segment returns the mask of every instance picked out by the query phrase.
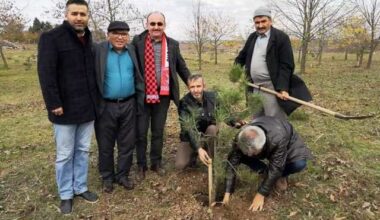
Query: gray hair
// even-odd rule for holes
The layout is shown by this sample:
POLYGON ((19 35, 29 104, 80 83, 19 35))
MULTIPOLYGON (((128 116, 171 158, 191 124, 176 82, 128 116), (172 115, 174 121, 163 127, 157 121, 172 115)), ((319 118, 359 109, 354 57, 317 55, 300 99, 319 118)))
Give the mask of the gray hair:
POLYGON ((193 74, 189 76, 187 80, 187 84, 189 84, 189 82, 200 79, 201 78, 204 82, 202 74, 197 73, 193 73, 193 74))
POLYGON ((261 152, 263 148, 266 141, 266 137, 264 131, 260 127, 256 126, 249 125, 244 127, 243 127, 239 134, 238 135, 238 145, 240 149, 244 152, 248 152, 250 149, 254 150, 258 152, 261 152))
POLYGON ((166 23, 166 19, 164 14, 162 12, 158 11, 153 11, 149 13, 148 14, 146 18, 147 23, 149 18, 152 14, 160 14, 163 18, 165 23, 166 23))

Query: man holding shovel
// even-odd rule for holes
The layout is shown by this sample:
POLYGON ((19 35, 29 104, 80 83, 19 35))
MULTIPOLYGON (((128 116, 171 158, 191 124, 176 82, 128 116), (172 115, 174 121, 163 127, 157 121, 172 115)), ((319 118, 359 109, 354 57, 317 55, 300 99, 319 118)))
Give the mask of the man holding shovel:
POLYGON ((277 97, 273 95, 260 91, 260 89, 247 88, 247 92, 252 92, 261 94, 264 99, 263 107, 262 111, 253 116, 255 117, 264 116, 271 116, 284 119, 300 105, 286 100, 291 95, 305 101, 311 101, 311 96, 306 86, 302 80, 293 74, 295 68, 292 48, 290 40, 288 35, 282 31, 272 27, 271 10, 266 7, 260 7, 254 13, 253 19, 256 30, 248 38, 244 47, 236 58, 235 63, 242 66, 245 66, 246 76, 249 81, 261 86, 278 92, 277 97))

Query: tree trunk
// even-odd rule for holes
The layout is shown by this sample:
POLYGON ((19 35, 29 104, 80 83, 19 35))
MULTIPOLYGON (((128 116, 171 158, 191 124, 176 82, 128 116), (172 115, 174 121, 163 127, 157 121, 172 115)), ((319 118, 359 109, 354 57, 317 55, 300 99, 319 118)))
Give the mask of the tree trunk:
POLYGON ((348 59, 348 48, 345 48, 345 56, 344 60, 347 61, 348 59))
POLYGON ((323 48, 321 48, 320 52, 318 54, 318 65, 321 65, 322 60, 323 48))
POLYGON ((361 67, 363 60, 364 48, 360 49, 360 50, 357 54, 357 63, 356 67, 361 67))
POLYGON ((202 68, 202 53, 201 48, 198 48, 198 70, 201 70, 202 68))
POLYGON ((3 52, 3 46, 0 45, 0 53, 4 64, 4 68, 7 69, 9 69, 9 67, 5 56, 3 52))
POLYGON ((214 64, 216 65, 218 62, 218 46, 216 42, 213 43, 215 43, 214 46, 214 64))
POLYGON ((308 43, 305 39, 302 43, 301 59, 300 64, 300 74, 304 74, 306 69, 307 52, 308 48, 308 43))
POLYGON ((369 54, 368 60, 366 68, 369 69, 370 69, 372 61, 372 59, 375 47, 375 42, 373 38, 371 41, 371 42, 369 54))
POLYGON ((298 52, 298 57, 297 62, 300 63, 301 57, 302 49, 303 48, 299 47, 298 52))

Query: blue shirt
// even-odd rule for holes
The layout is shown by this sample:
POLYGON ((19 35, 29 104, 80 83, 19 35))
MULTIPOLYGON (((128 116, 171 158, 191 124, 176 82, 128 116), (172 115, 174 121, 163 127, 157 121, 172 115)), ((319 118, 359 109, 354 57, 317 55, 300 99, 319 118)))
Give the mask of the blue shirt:
POLYGON ((103 93, 104 98, 112 99, 125 98, 135 94, 134 72, 134 68, 133 63, 126 47, 121 53, 117 53, 113 48, 111 44, 109 44, 109 49, 107 57, 106 69, 104 79, 104 95, 103 93))

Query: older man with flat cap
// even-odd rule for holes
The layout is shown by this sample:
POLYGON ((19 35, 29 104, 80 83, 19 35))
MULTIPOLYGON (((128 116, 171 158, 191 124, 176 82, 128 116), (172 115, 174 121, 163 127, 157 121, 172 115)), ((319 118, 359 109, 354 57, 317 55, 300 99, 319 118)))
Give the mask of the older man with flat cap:
POLYGON ((98 105, 98 116, 95 122, 95 130, 99 153, 99 171, 103 181, 103 190, 108 193, 113 192, 113 182, 117 182, 129 191, 135 187, 133 181, 129 176, 129 172, 132 164, 133 152, 135 147, 136 133, 136 118, 138 102, 140 96, 142 104, 144 95, 143 79, 139 70, 135 53, 134 47, 129 44, 129 27, 127 23, 120 21, 114 21, 109 24, 108 29, 107 40, 95 46, 95 65, 97 85, 99 90, 98 105), (114 148, 116 142, 118 150, 116 171, 114 167, 114 148))
POLYGON ((243 48, 235 59, 235 63, 240 65, 245 66, 246 74, 249 81, 270 89, 275 90, 279 93, 277 97, 259 90, 248 87, 247 92, 252 92, 261 94, 264 99, 263 108, 261 112, 257 113, 254 117, 265 116, 271 116, 284 119, 300 105, 287 101, 288 95, 307 101, 311 101, 311 96, 305 84, 300 78, 293 74, 295 68, 292 48, 289 36, 284 32, 273 27, 270 8, 264 7, 260 7, 254 13, 253 19, 256 31, 251 34, 247 40, 243 48))

